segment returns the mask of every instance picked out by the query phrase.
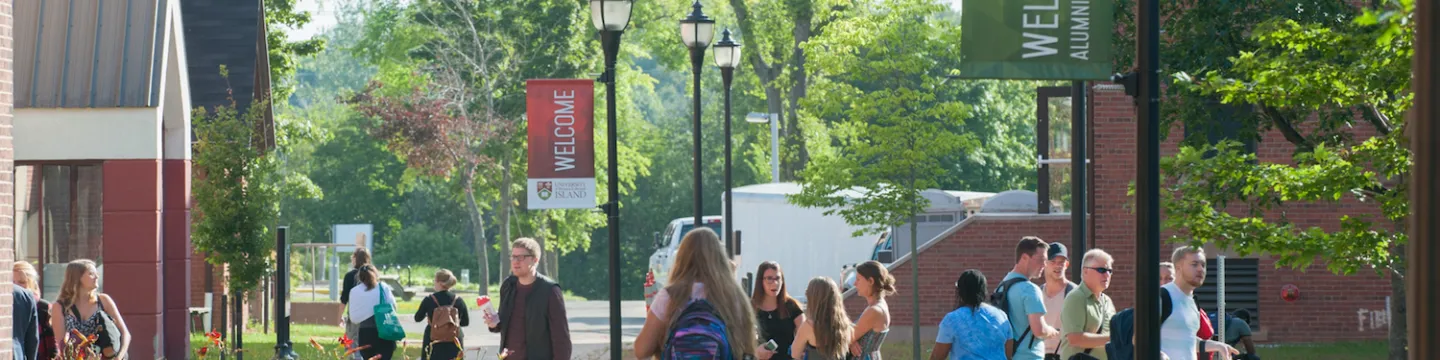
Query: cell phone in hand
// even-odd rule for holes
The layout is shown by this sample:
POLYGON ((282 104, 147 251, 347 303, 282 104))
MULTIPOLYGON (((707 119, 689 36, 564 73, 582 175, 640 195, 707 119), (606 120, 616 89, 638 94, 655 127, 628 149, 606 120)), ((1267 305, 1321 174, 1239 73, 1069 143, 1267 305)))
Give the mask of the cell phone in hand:
POLYGON ((769 351, 776 351, 778 347, 778 344, 772 339, 761 345, 763 348, 769 351))

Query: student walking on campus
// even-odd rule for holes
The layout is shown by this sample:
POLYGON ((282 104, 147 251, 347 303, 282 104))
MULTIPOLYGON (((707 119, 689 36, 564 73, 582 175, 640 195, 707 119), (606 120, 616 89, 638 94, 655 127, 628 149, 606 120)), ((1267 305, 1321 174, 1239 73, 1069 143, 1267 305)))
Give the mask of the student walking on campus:
POLYGON ((1007 345, 1007 351, 1012 352, 1011 358, 1015 360, 1042 360, 1044 356, 1044 339, 1058 336, 1059 330, 1046 323, 1044 316, 1047 311, 1042 300, 1043 296, 1040 288, 1030 280, 1041 276, 1044 268, 1048 245, 1038 237, 1028 236, 1023 238, 1017 243, 1015 252, 1016 264, 1012 270, 997 287, 991 302, 1006 312, 1012 326, 1013 334, 1012 343, 1007 345))
POLYGON ((806 309, 811 314, 797 331, 794 341, 788 351, 793 358, 811 360, 844 360, 850 349, 852 335, 854 331, 845 313, 838 286, 831 280, 823 276, 813 278, 809 283, 805 294, 807 299, 806 309))
POLYGON ((853 342, 850 348, 858 360, 881 360, 880 348, 888 334, 891 317, 885 298, 895 292, 895 280, 884 266, 878 262, 873 260, 862 263, 856 267, 856 278, 855 285, 856 293, 862 295, 867 302, 867 306, 856 321, 855 330, 852 334, 853 342))
POLYGON ((396 341, 384 339, 380 335, 374 308, 381 303, 388 304, 393 308, 397 305, 388 285, 380 284, 378 270, 372 265, 363 265, 358 269, 357 280, 359 284, 350 289, 348 317, 350 322, 358 328, 358 334, 356 347, 365 347, 359 352, 365 360, 380 356, 380 360, 387 360, 391 359, 396 348, 396 341))
POLYGON ((1228 360, 1239 352, 1222 342, 1211 340, 1197 339, 1196 335, 1201 326, 1200 313, 1193 298, 1193 291, 1204 283, 1206 272, 1206 257, 1202 248, 1186 246, 1175 249, 1171 257, 1175 270, 1175 281, 1160 287, 1162 319, 1160 338, 1160 350, 1172 360, 1194 360, 1201 349, 1218 355, 1219 360, 1228 360))
POLYGON ((681 240, 668 281, 669 285, 655 295, 643 326, 634 343, 634 353, 637 359, 648 359, 652 357, 671 358, 739 359, 756 353, 757 340, 755 314, 734 274, 735 267, 728 259, 716 232, 704 227, 689 231, 681 240), (716 343, 715 338, 724 339, 724 343, 716 343), (723 327, 710 326, 719 322, 723 327))
POLYGON ((572 343, 569 331, 562 289, 551 279, 538 273, 538 265, 543 255, 539 243, 532 238, 520 238, 512 242, 510 259, 511 275, 502 282, 500 289, 500 308, 497 314, 485 314, 486 325, 492 333, 499 333, 501 338, 500 347, 507 360, 534 360, 571 359, 572 343))
POLYGON ((97 341, 90 346, 105 359, 126 359, 131 336, 118 308, 111 297, 97 291, 99 278, 95 263, 89 260, 82 259, 73 261, 67 264, 64 278, 56 304, 50 310, 51 325, 57 335, 57 349, 64 349, 65 335, 75 331, 86 337, 93 335, 97 337, 97 341))
POLYGON ((1084 354, 1099 360, 1109 359, 1104 346, 1110 341, 1109 324, 1116 311, 1110 298, 1105 293, 1111 281, 1114 261, 1111 255, 1100 249, 1093 249, 1085 253, 1082 261, 1081 278, 1082 286, 1065 298, 1062 314, 1063 321, 1061 330, 1064 346, 1058 358, 1071 359, 1078 354, 1084 354))
MULTIPOLYGON (((37 335, 38 339, 34 356, 28 357, 28 359, 39 359, 46 360, 53 359, 58 351, 56 344, 54 329, 50 325, 50 313, 51 303, 43 298, 39 286, 39 278, 38 273, 31 263, 23 261, 17 261, 12 266, 12 276, 15 288, 22 288, 30 292, 36 303, 34 308, 36 313, 35 323, 38 331, 37 335)), ((19 330, 13 330, 18 336, 19 330)))
POLYGON ((756 313, 759 326, 759 341, 762 345, 772 340, 776 345, 772 351, 761 346, 755 350, 758 360, 792 360, 790 349, 797 330, 807 319, 799 302, 788 295, 784 275, 779 264, 772 261, 767 261, 760 264, 756 273, 762 277, 753 285, 751 303, 756 313))
MULTIPOLYGON (((1053 242, 1048 244, 1045 268, 1043 272, 1044 283, 1042 290, 1044 297, 1043 302, 1046 309, 1044 317, 1046 323, 1058 329, 1064 328, 1064 318, 1060 315, 1064 312, 1065 298, 1078 286, 1068 279, 1069 256, 1068 249, 1062 244, 1058 242, 1053 242)), ((1045 351, 1047 360, 1059 360, 1068 358, 1059 356, 1061 336, 1045 338, 1045 351)))
MULTIPOLYGON (((359 284, 358 277, 361 267, 368 265, 372 265, 369 251, 363 247, 356 247, 355 251, 351 254, 352 268, 342 277, 341 292, 339 299, 342 304, 348 306, 350 303, 351 290, 359 284)), ((359 326, 349 320, 347 311, 346 318, 342 320, 346 336, 350 339, 358 339, 359 335, 359 326)))
POLYGON ((469 326, 470 318, 465 304, 451 289, 459 282, 450 270, 442 269, 435 274, 433 293, 422 300, 414 316, 416 322, 426 321, 427 325, 422 339, 421 360, 432 359, 450 360, 458 357, 463 347, 463 327, 469 326))
POLYGON ((978 270, 972 269, 962 273, 955 283, 956 309, 945 316, 940 324, 930 360, 1007 360, 1004 344, 1013 337, 1013 330, 1005 313, 1001 310, 984 302, 987 283, 985 276, 978 270))

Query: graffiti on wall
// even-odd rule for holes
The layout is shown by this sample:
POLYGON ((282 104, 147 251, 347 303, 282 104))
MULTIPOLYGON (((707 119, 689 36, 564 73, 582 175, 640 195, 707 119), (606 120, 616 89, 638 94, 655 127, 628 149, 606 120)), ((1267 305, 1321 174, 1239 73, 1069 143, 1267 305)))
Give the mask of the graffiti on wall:
POLYGON ((1390 323, 1390 297, 1386 297, 1385 309, 1367 309, 1363 308, 1357 309, 1358 325, 1358 331, 1362 332, 1383 330, 1388 331, 1390 323))

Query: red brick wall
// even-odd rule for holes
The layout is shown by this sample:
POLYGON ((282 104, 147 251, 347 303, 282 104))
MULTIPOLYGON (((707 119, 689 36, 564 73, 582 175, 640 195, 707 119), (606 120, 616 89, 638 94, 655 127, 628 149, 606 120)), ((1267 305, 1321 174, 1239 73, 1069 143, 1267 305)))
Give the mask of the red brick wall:
MULTIPOLYGON (((1303 270, 1277 269, 1273 258, 1254 256, 1260 258, 1260 327, 1255 338, 1268 342, 1310 342, 1384 338, 1387 331, 1386 298, 1390 293, 1390 278, 1368 270, 1349 276, 1337 276, 1325 269, 1323 260, 1303 270), (1279 296, 1281 287, 1292 283, 1300 288, 1300 300, 1285 303, 1279 296)), ((1118 308, 1132 307, 1135 290, 1135 217, 1127 188, 1135 179, 1135 112, 1132 99, 1118 89, 1095 89, 1090 100, 1093 151, 1092 158, 1095 209, 1090 218, 1092 245, 1112 253, 1117 272, 1108 291, 1118 308)), ((1021 236, 1036 235, 1048 241, 1061 241, 1071 246, 1069 214, 1019 216, 981 215, 967 220, 952 235, 922 250, 919 257, 921 293, 921 326, 934 326, 953 306, 953 283, 960 272, 973 268, 983 271, 992 288, 1014 266, 1013 245, 1021 236)), ((1284 207, 1285 215, 1299 226, 1335 229, 1340 215, 1379 214, 1373 205, 1346 198, 1341 204, 1301 204, 1284 207)), ((910 263, 906 260, 892 265, 892 273, 897 279, 897 293, 889 298, 893 327, 912 325, 910 263)), ((1269 132, 1257 143, 1257 155, 1263 162, 1290 163, 1294 147, 1277 132, 1269 132)), ((1162 155, 1175 155, 1183 130, 1177 123, 1161 146, 1162 155)), ((860 297, 846 297, 846 309, 853 318, 865 305, 860 297)), ((1162 244, 1162 259, 1144 259, 1157 262, 1167 260, 1174 244, 1162 244)), ((1369 128, 1354 132, 1362 139, 1375 133, 1369 128)), ((1209 248, 1209 256, 1237 254, 1209 248)), ((1165 231, 1164 239, 1176 232, 1165 231)))
MULTIPOLYGON (((1366 318, 1363 330, 1359 316, 1371 310, 1383 311, 1390 290, 1388 277, 1365 271, 1349 276, 1332 275, 1321 261, 1301 271, 1276 268, 1273 259, 1251 255, 1261 258, 1260 293, 1261 330, 1257 337, 1271 342, 1307 342, 1350 339, 1379 339, 1385 336, 1386 328, 1368 326, 1372 321, 1366 318), (1296 284, 1301 290, 1301 299, 1291 304, 1279 299, 1280 288, 1287 284, 1296 284)), ((1132 307, 1135 285, 1132 276, 1123 276, 1134 272, 1135 215, 1131 211, 1133 200, 1125 192, 1135 178, 1135 113, 1133 100, 1118 89, 1093 91, 1091 101, 1094 152, 1091 159, 1095 172, 1095 210, 1091 219, 1094 225, 1093 243, 1115 255, 1118 276, 1114 278, 1109 292, 1119 308, 1132 307)), ((1379 214, 1374 206, 1347 197, 1341 204, 1296 204, 1283 209, 1287 217, 1302 227, 1318 226, 1330 230, 1336 229, 1340 215, 1379 214)), ((1264 134, 1257 144, 1257 156, 1262 162, 1290 163, 1294 147, 1276 130, 1264 134)), ((1178 151, 1178 143, 1184 132, 1178 124, 1171 128, 1170 135, 1161 145, 1162 155, 1172 155, 1178 151)), ((1361 126, 1353 133, 1359 140, 1374 135, 1374 130, 1361 126)), ((1161 256, 1167 258, 1173 244, 1164 244, 1161 256)), ((1211 248, 1209 252, 1211 258, 1224 252, 1211 248)), ((1163 236, 1167 238, 1176 232, 1166 231, 1163 236)), ((1243 211, 1245 207, 1234 207, 1231 211, 1243 211)))
MULTIPOLYGON (((1033 215, 978 215, 965 220, 957 230, 944 239, 920 249, 919 263, 920 271, 919 278, 921 297, 921 325, 937 325, 943 316, 954 309, 954 283, 961 272, 970 269, 981 269, 992 289, 1015 265, 1014 251, 1016 243, 1024 236, 1037 236, 1048 241, 1058 241, 1070 245, 1070 218, 1069 214, 1033 215)), ((911 263, 906 259, 901 259, 891 266, 891 275, 896 278, 896 294, 887 298, 891 311, 891 326, 913 325, 911 263)), ((846 298, 846 309, 852 318, 857 318, 864 305, 863 297, 851 296, 846 298)))
MULTIPOLYGON (((0 269, 10 269, 14 259, 14 175, 12 126, 13 122, 13 63, 13 0, 0 0, 0 269)), ((12 323, 11 274, 7 271, 0 271, 0 359, 13 358, 13 349, 11 329, 12 323)))

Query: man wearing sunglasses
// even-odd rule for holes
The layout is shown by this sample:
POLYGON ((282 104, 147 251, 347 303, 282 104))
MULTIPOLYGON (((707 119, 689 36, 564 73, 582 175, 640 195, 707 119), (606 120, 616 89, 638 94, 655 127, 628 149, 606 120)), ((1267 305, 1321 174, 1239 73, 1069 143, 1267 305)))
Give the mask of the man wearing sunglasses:
MULTIPOLYGON (((1091 249, 1083 255, 1081 276, 1082 286, 1066 296, 1063 307, 1061 332, 1064 345, 1061 355, 1061 359, 1070 359, 1077 354, 1083 353, 1097 359, 1108 359, 1104 345, 1110 340, 1108 325, 1116 311, 1110 298, 1104 293, 1110 284, 1113 273, 1113 257, 1101 249, 1091 249)), ((1082 356, 1078 358, 1090 359, 1082 356)))

